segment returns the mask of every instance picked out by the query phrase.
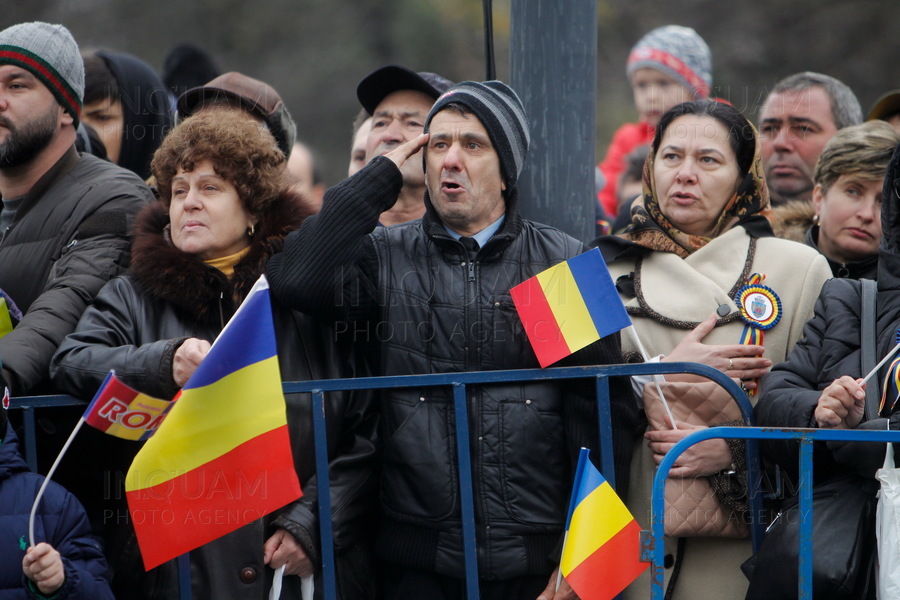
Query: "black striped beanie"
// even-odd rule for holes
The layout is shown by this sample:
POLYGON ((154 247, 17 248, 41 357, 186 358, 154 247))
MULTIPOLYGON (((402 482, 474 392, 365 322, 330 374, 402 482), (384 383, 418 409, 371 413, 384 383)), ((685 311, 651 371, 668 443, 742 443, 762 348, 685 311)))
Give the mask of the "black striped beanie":
POLYGON ((73 118, 78 128, 84 93, 84 64, 77 44, 68 29, 63 26, 41 22, 29 22, 15 25, 0 31, 0 65, 16 65, 30 72, 47 87, 59 103, 73 118))
POLYGON ((502 174, 508 190, 514 187, 525 160, 530 142, 530 135, 528 123, 522 103, 515 91, 500 81, 488 81, 482 83, 467 81, 453 86, 437 99, 426 119, 424 131, 428 132, 432 118, 449 104, 454 103, 464 106, 477 116, 487 131, 498 154, 502 174))

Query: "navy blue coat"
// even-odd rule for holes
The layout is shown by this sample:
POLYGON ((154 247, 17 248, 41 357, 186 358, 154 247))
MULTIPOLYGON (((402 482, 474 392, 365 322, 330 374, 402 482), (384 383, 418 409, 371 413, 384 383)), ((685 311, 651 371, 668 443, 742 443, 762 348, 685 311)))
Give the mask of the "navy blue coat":
MULTIPOLYGON (((99 545, 92 537, 84 509, 74 496, 55 483, 49 483, 35 517, 35 541, 46 541, 59 551, 63 558, 66 581, 53 597, 55 600, 72 599, 99 600, 114 599, 106 580, 107 566, 99 545)), ((31 473, 18 451, 18 441, 12 427, 7 427, 0 449, 0 600, 16 600, 30 598, 45 598, 27 587, 21 564, 28 544, 28 521, 33 502, 44 479, 41 475, 31 473)))

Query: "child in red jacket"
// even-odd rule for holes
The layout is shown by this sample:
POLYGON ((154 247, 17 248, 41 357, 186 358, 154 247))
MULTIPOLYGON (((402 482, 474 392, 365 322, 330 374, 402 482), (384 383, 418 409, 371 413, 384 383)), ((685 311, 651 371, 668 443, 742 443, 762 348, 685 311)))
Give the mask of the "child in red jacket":
POLYGON ((709 97, 712 79, 711 72, 711 52, 704 40, 691 28, 674 25, 669 25, 652 30, 635 45, 628 58, 626 71, 634 93, 635 104, 639 114, 639 123, 627 123, 616 131, 605 157, 599 166, 606 178, 606 185, 598 195, 598 200, 607 215, 614 217, 618 212, 616 189, 620 174, 624 169, 624 158, 637 147, 651 142, 659 119, 670 108, 683 102, 709 97))

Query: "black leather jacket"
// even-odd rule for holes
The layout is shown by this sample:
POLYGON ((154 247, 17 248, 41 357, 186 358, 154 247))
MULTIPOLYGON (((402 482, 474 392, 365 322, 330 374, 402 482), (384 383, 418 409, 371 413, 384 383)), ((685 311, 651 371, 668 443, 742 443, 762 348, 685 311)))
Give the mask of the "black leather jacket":
MULTIPOLYGON (((55 384, 73 395, 90 398, 110 368, 126 383, 147 394, 169 399, 177 389, 172 378, 172 355, 188 336, 213 341, 260 273, 265 260, 278 248, 285 229, 299 222, 288 209, 261 224, 249 253, 237 264, 232 278, 171 246, 164 231, 169 219, 164 208, 157 204, 140 215, 133 254, 133 271, 110 282, 54 357, 52 370, 55 384)), ((263 565, 262 544, 277 528, 285 528, 300 542, 316 565, 319 547, 315 468, 310 395, 289 393, 286 397, 294 459, 304 496, 267 517, 191 553, 196 586, 201 596, 220 598, 265 598, 273 570, 263 565), (256 577, 241 576, 246 569, 254 570, 256 577)), ((334 537, 338 555, 351 553, 351 566, 338 560, 338 576, 346 586, 344 597, 366 597, 355 590, 370 586, 370 582, 353 580, 369 577, 365 564, 357 564, 366 536, 377 476, 374 462, 377 419, 369 394, 331 393, 326 400, 334 537)), ((273 303, 278 356, 283 380, 289 381, 359 376, 350 347, 336 344, 330 330, 302 314, 273 303)), ((120 531, 107 532, 114 558, 116 589, 144 589, 148 597, 165 597, 175 584, 173 564, 152 571, 142 583, 135 583, 136 574, 142 573, 132 541, 120 531)), ((132 457, 138 445, 103 436, 102 444, 132 457)))
MULTIPOLYGON (((352 178, 328 191, 322 212, 286 240, 284 253, 270 261, 268 273, 272 288, 284 302, 308 311, 354 322, 345 329, 379 343, 382 375, 399 375, 538 367, 510 298, 510 288, 545 269, 582 252, 584 245, 559 230, 520 219, 514 189, 507 197, 506 221, 472 260, 461 244, 448 234, 426 195, 426 216, 421 220, 373 231, 379 214, 393 203, 400 188, 400 173, 388 159, 377 159, 352 178)), ((469 407, 480 577, 487 579, 507 579, 524 575, 549 575, 559 557, 553 555, 563 531, 578 447, 597 447, 597 424, 592 382, 567 385, 536 382, 524 384, 493 384, 470 389, 469 407)), ((381 493, 383 516, 378 542, 379 555, 394 563, 457 577, 464 575, 453 410, 450 390, 433 388, 397 390, 386 394, 381 404, 384 459, 381 493)), ((611 390, 616 426, 616 467, 619 481, 626 481, 637 408, 627 383, 615 381, 611 390)), ((606 364, 622 362, 618 336, 611 336, 573 356, 568 364, 606 364)))
MULTIPOLYGON (((15 329, 0 340, 0 358, 5 376, 13 394, 46 393, 47 369, 51 358, 62 339, 74 329, 81 314, 106 282, 127 269, 129 258, 130 232, 134 217, 143 205, 154 199, 151 190, 131 172, 90 155, 79 155, 73 147, 33 186, 18 209, 14 222, 0 237, 0 289, 10 296, 25 316, 15 329)), ((62 428, 70 429, 72 424, 66 423, 62 428)))

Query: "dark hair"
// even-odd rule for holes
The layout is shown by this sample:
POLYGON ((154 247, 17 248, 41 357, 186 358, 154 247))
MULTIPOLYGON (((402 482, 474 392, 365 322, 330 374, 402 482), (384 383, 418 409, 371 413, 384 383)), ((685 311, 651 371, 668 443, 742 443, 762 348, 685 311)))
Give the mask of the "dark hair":
POLYGON ((170 89, 176 98, 189 89, 201 86, 221 75, 221 71, 211 56, 203 49, 191 43, 181 43, 169 49, 165 57, 161 74, 161 78, 165 86, 170 89))
POLYGON ((642 181, 643 167, 650 150, 649 144, 641 144, 631 152, 625 156, 624 161, 625 167, 620 176, 619 183, 632 181, 637 182, 642 181))
POLYGON ((207 159, 211 161, 217 174, 234 185, 243 204, 252 215, 259 216, 265 212, 272 202, 285 188, 284 168, 286 163, 284 155, 277 146, 271 133, 264 125, 249 118, 240 109, 222 109, 202 111, 184 120, 171 131, 153 157, 151 168, 157 180, 160 198, 167 208, 170 204, 172 180, 180 167, 191 172, 197 163, 207 159))
POLYGON ((676 105, 664 114, 660 120, 652 144, 652 151, 654 155, 658 152, 662 138, 670 124, 679 117, 687 115, 706 116, 716 119, 728 130, 729 142, 736 158, 741 179, 747 175, 752 165, 756 150, 756 132, 753 126, 742 113, 729 104, 713 100, 697 100, 676 105))
POLYGON ((89 104, 100 100, 109 99, 113 101, 120 101, 120 95, 118 83, 115 77, 105 61, 94 51, 83 55, 85 71, 85 81, 84 104, 89 104))

